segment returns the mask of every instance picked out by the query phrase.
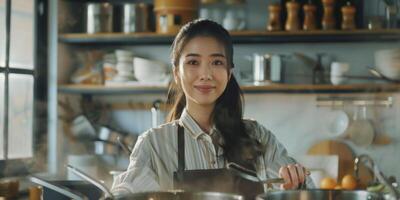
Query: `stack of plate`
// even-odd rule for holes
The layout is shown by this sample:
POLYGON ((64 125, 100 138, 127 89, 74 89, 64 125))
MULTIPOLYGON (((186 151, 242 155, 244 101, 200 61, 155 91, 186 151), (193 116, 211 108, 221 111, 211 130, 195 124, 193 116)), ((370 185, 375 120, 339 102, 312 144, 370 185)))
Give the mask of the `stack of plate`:
POLYGON ((116 66, 117 74, 113 79, 113 81, 123 82, 128 81, 135 80, 133 68, 133 62, 132 64, 133 57, 133 53, 129 51, 123 50, 116 50, 115 52, 116 54, 117 62, 116 66))

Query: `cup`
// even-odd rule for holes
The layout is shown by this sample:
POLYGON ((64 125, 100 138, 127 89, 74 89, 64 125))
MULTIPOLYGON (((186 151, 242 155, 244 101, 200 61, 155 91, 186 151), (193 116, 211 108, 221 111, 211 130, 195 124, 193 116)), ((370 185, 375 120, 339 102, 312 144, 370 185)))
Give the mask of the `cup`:
POLYGON ((345 77, 342 76, 346 74, 345 73, 349 70, 349 65, 348 63, 338 62, 332 62, 331 64, 331 68, 330 79, 332 84, 334 85, 338 85, 344 82, 345 81, 345 77))

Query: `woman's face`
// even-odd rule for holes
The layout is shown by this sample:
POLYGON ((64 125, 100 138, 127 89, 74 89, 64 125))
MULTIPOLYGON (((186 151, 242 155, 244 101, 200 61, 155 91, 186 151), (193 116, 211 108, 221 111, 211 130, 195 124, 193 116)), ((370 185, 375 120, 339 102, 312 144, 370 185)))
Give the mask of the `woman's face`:
POLYGON ((186 97, 186 101, 189 107, 192 103, 205 106, 214 105, 216 100, 224 91, 231 74, 226 55, 224 46, 212 37, 207 37, 196 37, 190 40, 183 49, 180 57, 178 66, 174 67, 174 78, 177 84, 181 85, 186 97))

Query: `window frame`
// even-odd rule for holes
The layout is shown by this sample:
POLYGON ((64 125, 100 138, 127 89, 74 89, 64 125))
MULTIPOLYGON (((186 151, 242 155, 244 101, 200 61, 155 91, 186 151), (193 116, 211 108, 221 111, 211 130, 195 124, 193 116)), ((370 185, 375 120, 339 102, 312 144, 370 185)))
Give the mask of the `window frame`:
MULTIPOLYGON (((0 73, 4 74, 6 78, 11 74, 31 75, 34 81, 33 90, 33 117, 32 121, 33 125, 31 134, 33 135, 32 139, 33 157, 20 159, 6 159, 0 160, 0 177, 19 176, 46 170, 47 169, 36 168, 32 169, 30 163, 34 162, 35 156, 38 152, 40 145, 46 138, 48 133, 47 128, 47 106, 42 106, 47 104, 47 74, 48 36, 47 28, 48 26, 48 0, 34 0, 33 39, 33 69, 24 69, 8 66, 9 54, 6 48, 6 66, 0 66, 0 73)), ((12 0, 6 0, 6 17, 11 18, 11 9, 7 8, 10 4, 12 0)), ((39 152, 44 154, 45 166, 47 166, 47 150, 44 152, 39 152)), ((9 91, 7 95, 0 95, 5 101, 3 102, 7 103, 6 98, 9 98, 9 91)), ((6 38, 6 46, 10 42, 10 38, 6 38)), ((8 110, 7 112, 8 116, 4 117, 6 118, 9 116, 8 110)), ((6 138, 8 136, 0 136, 6 138)), ((8 140, 3 142, 8 143, 8 140)), ((7 89, 5 87, 5 94, 7 89)))

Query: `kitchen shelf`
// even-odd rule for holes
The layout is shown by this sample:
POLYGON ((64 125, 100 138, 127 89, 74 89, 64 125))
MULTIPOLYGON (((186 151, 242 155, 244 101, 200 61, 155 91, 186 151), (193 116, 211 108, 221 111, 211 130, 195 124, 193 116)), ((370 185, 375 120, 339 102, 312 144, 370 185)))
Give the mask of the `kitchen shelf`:
MULTIPOLYGON (((395 92, 400 91, 400 84, 362 84, 340 85, 336 86, 330 85, 320 85, 298 84, 273 84, 269 85, 258 86, 252 85, 246 85, 240 86, 245 94, 270 93, 360 93, 383 92, 395 92)), ((157 86, 158 87, 150 86, 114 86, 92 85, 80 85, 68 84, 66 85, 60 85, 58 89, 60 93, 70 94, 93 95, 113 95, 136 94, 158 94, 167 93, 167 87, 157 86)))
MULTIPOLYGON (((276 32, 258 31, 245 31, 231 32, 233 42, 237 44, 246 43, 246 44, 253 43, 308 43, 316 42, 314 43, 323 42, 360 42, 383 41, 393 41, 400 40, 400 29, 383 29, 381 30, 361 30, 343 31, 339 30, 333 31, 324 31, 320 30, 312 31, 302 31, 292 32, 280 31, 276 32)), ((99 33, 95 34, 77 33, 67 33, 59 35, 59 41, 64 43, 73 44, 124 44, 128 45, 137 44, 171 44, 175 35, 169 34, 159 34, 152 32, 148 32, 146 33, 132 33, 128 34, 122 33, 99 33)))

